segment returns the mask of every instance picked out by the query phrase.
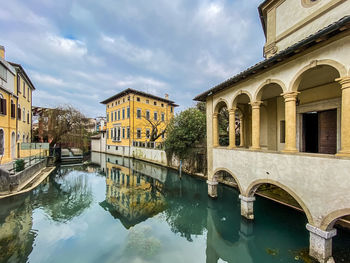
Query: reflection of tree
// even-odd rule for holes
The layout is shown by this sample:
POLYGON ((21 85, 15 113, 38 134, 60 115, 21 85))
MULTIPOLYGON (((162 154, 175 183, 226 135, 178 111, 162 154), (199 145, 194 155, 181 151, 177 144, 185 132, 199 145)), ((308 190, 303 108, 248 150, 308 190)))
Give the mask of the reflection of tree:
POLYGON ((93 200, 92 191, 87 178, 84 176, 67 175, 64 179, 58 180, 54 178, 50 181, 50 186, 47 191, 42 193, 38 197, 42 206, 45 211, 54 221, 61 222, 65 222, 69 221, 83 213, 84 210, 88 208, 91 204, 93 200))
POLYGON ((192 241, 192 235, 201 235, 205 229, 206 225, 206 216, 207 210, 205 205, 206 203, 203 199, 207 199, 206 191, 193 178, 185 177, 181 180, 176 180, 177 176, 172 174, 166 178, 170 178, 167 182, 167 187, 166 191, 167 195, 166 200, 167 200, 168 208, 165 212, 166 220, 174 233, 178 233, 189 241, 192 241))

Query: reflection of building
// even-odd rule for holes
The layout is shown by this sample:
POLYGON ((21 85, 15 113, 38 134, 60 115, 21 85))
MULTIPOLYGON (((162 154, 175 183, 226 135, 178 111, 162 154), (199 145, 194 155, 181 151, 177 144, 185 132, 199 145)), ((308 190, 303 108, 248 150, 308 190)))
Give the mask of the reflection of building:
POLYGON ((157 214, 165 209, 165 202, 162 194, 163 182, 159 180, 132 169, 135 161, 130 159, 112 156, 109 156, 106 168, 106 200, 100 204, 102 207, 107 210, 116 218, 120 219, 120 220, 127 229, 157 214), (112 163, 110 158, 114 158, 112 163))
MULTIPOLYGON (((167 124, 174 115, 174 109, 177 105, 172 101, 168 99, 168 95, 163 98, 139 91, 130 89, 127 89, 101 102, 106 105, 107 123, 107 145, 112 146, 130 146, 133 141, 149 141, 152 133, 152 128, 156 127, 158 135, 162 134, 167 124)), ((156 139, 156 142, 162 142, 165 136, 163 135, 156 139)))

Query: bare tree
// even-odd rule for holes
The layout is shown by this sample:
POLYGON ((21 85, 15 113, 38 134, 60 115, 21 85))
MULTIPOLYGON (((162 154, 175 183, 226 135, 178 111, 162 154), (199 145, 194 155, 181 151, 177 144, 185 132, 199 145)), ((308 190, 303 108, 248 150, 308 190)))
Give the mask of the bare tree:
POLYGON ((157 118, 155 121, 154 119, 152 120, 150 116, 145 115, 141 117, 145 120, 145 121, 150 127, 149 141, 152 142, 156 141, 158 138, 162 136, 166 133, 167 125, 165 121, 164 119, 164 122, 161 118, 157 118), (160 130, 163 125, 164 125, 164 129, 160 130))

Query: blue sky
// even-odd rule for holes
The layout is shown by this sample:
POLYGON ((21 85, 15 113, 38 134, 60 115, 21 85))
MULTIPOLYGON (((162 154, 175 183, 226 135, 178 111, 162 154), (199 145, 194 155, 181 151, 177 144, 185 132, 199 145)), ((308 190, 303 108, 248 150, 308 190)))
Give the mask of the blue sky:
POLYGON ((195 104, 192 100, 194 96, 212 87, 261 60, 264 37, 257 10, 260 0, 132 0, 0 0, 0 44, 6 47, 6 59, 23 65, 37 89, 33 95, 33 105, 51 107, 66 104, 75 106, 89 117, 104 115, 105 109, 99 102, 126 88, 132 88, 163 96, 167 92, 171 99, 180 105, 179 111, 195 104))

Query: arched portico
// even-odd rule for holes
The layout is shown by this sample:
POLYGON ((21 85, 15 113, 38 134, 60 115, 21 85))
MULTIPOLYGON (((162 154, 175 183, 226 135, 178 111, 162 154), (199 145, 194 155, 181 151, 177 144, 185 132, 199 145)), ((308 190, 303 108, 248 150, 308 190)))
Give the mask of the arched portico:
POLYGON ((346 77, 347 71, 343 65, 333 60, 315 60, 300 70, 298 72, 291 82, 289 91, 284 94, 286 106, 286 151, 295 151, 316 153, 335 154, 350 156, 350 118, 349 114, 350 110, 350 93, 348 88, 350 87, 350 78, 346 77))
POLYGON ((285 112, 284 101, 281 95, 286 91, 285 85, 282 81, 273 79, 275 80, 268 80, 261 84, 257 90, 255 94, 255 101, 260 102, 260 126, 259 124, 260 132, 260 147, 263 149, 272 150, 276 151, 284 149, 285 137, 285 112))
MULTIPOLYGON (((250 104, 251 104, 252 98, 251 94, 248 91, 242 90, 238 92, 233 96, 231 111, 231 120, 236 122, 236 118, 239 126, 239 130, 240 142, 239 146, 247 148, 251 146, 252 140, 252 112, 250 104)), ((236 141, 235 134, 231 134, 232 140, 236 141)))
MULTIPOLYGON (((225 115, 225 111, 229 110, 228 109, 228 102, 224 99, 219 99, 214 108, 213 119, 213 147, 217 147, 220 146, 220 132, 225 132, 225 131, 221 129, 222 130, 219 129, 220 123, 221 122, 226 119, 225 115)), ((230 120, 226 120, 228 124, 229 121, 230 120)))

